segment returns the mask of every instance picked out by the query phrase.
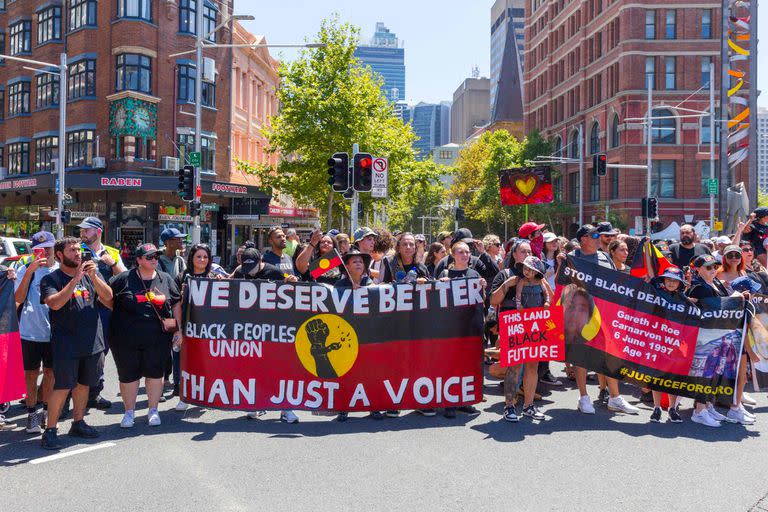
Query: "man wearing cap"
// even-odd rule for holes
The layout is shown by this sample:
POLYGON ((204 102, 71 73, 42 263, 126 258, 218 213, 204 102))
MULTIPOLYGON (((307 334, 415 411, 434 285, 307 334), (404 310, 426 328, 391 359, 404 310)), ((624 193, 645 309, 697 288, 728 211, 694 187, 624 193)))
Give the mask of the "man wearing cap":
POLYGON ((765 242, 768 238, 768 207, 757 207, 752 214, 750 221, 744 229, 745 238, 752 244, 755 252, 755 256, 764 267, 768 265, 768 255, 766 251, 765 242))
POLYGON ((287 245, 287 241, 286 236, 282 228, 276 226, 269 230, 267 240, 270 246, 263 254, 262 258, 264 262, 276 266, 284 275, 293 275, 299 277, 298 273, 295 269, 292 257, 284 252, 287 245))
MULTIPOLYGON (((466 228, 461 228, 451 235, 451 249, 457 242, 465 242, 473 253, 470 258, 469 267, 476 271, 488 282, 492 282, 498 273, 499 269, 495 262, 488 254, 482 241, 474 239, 470 230, 466 228)), ((448 254, 436 265, 434 275, 438 279, 448 267, 454 261, 452 256, 448 254)))
POLYGON ((619 233, 619 231, 613 228, 612 224, 609 222, 601 222, 597 224, 596 229, 597 233, 599 233, 599 249, 604 252, 608 254, 608 247, 611 241, 613 241, 619 233))
MULTIPOLYGON (((580 247, 568 253, 568 256, 580 259, 605 268, 615 270, 615 265, 606 252, 599 250, 599 242, 600 234, 595 226, 591 224, 585 224, 578 229, 575 237, 578 242, 580 247)), ((561 258, 564 258, 561 252, 561 258)))
POLYGON ((447 252, 450 251, 451 245, 451 233, 447 231, 440 231, 437 236, 437 241, 442 244, 443 244, 447 252))
POLYGON ((186 268, 185 260, 180 254, 184 248, 183 241, 187 236, 175 228, 167 228, 160 233, 160 240, 164 247, 164 251, 158 256, 158 265, 160 269, 168 274, 175 280, 180 273, 181 275, 186 268))
POLYGON ((50 340, 51 333, 48 307, 40 302, 40 284, 43 278, 59 268, 54 256, 55 237, 51 232, 42 231, 35 234, 31 238, 34 255, 26 264, 18 268, 15 283, 15 301, 22 307, 19 323, 26 387, 27 422, 26 433, 41 433, 44 427, 48 398, 53 388, 52 354, 50 340), (37 384, 41 363, 43 367, 43 379, 40 397, 37 384), (42 401, 42 411, 37 410, 37 402, 42 401))
POLYGON ((695 243, 695 232, 693 226, 689 224, 684 224, 680 229, 680 242, 670 245, 668 249, 671 254, 671 260, 674 265, 682 269, 690 265, 691 260, 701 255, 710 254, 710 250, 704 245, 699 243, 695 243))
POLYGON ((544 244, 542 231, 545 227, 545 224, 538 224, 534 222, 527 222, 522 225, 518 231, 518 237, 521 239, 525 239, 529 241, 533 255, 540 258, 544 247, 544 244))

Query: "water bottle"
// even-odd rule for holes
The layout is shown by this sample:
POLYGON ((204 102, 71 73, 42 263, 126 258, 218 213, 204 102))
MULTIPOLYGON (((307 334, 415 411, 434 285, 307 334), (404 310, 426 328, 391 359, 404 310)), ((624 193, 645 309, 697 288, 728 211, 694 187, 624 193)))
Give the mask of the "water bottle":
POLYGON ((411 269, 407 274, 402 282, 407 283, 415 283, 417 279, 417 273, 415 269, 411 269))

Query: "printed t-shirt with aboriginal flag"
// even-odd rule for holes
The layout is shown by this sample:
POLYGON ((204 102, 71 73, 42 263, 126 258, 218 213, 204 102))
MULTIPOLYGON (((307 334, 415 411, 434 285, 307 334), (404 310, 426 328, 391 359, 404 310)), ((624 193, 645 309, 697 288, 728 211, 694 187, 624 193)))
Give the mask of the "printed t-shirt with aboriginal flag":
POLYGON ((113 311, 110 323, 110 345, 139 348, 162 344, 170 344, 173 333, 163 333, 161 320, 157 317, 172 318, 172 308, 181 298, 177 283, 167 274, 158 270, 153 280, 142 280, 135 268, 111 278, 110 285, 113 291, 114 301, 113 311))
MULTIPOLYGON (((68 302, 58 310, 49 309, 49 318, 51 326, 51 346, 53 354, 53 359, 58 361, 86 357, 103 351, 105 347, 104 336, 97 303, 98 299, 93 283, 88 275, 84 275, 76 286, 68 302)), ((73 278, 64 273, 60 268, 42 278, 40 285, 40 302, 64 289, 73 278)))

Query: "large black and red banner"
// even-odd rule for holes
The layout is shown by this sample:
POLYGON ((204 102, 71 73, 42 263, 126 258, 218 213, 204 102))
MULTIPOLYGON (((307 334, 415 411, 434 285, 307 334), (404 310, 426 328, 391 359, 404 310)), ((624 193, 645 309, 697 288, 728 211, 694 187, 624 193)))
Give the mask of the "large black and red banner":
POLYGON ((744 337, 745 300, 741 297, 713 298, 694 304, 681 297, 666 293, 644 280, 568 256, 557 277, 559 301, 564 306, 565 361, 613 377, 633 381, 644 387, 664 392, 703 400, 716 395, 733 395, 744 337))
POLYGON ((187 402, 213 407, 250 410, 289 409, 355 411, 434 408, 466 405, 479 402, 482 396, 482 316, 483 292, 479 279, 466 279, 418 284, 401 284, 337 290, 317 283, 276 283, 267 281, 191 279, 186 289, 184 306, 181 396, 187 402))
POLYGON ((24 396, 26 391, 23 369, 21 346, 14 294, 14 282, 8 279, 6 272, 0 272, 0 403, 8 402, 24 396))

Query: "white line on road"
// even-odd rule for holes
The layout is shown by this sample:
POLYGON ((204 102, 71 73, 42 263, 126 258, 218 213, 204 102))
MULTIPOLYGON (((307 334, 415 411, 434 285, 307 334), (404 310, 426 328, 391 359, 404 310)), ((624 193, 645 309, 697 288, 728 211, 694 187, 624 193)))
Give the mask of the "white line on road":
POLYGON ((30 464, 38 464, 60 459, 71 456, 113 446, 115 446, 115 442, 104 442, 98 444, 67 452, 64 452, 36 459, 29 461, 30 464))

